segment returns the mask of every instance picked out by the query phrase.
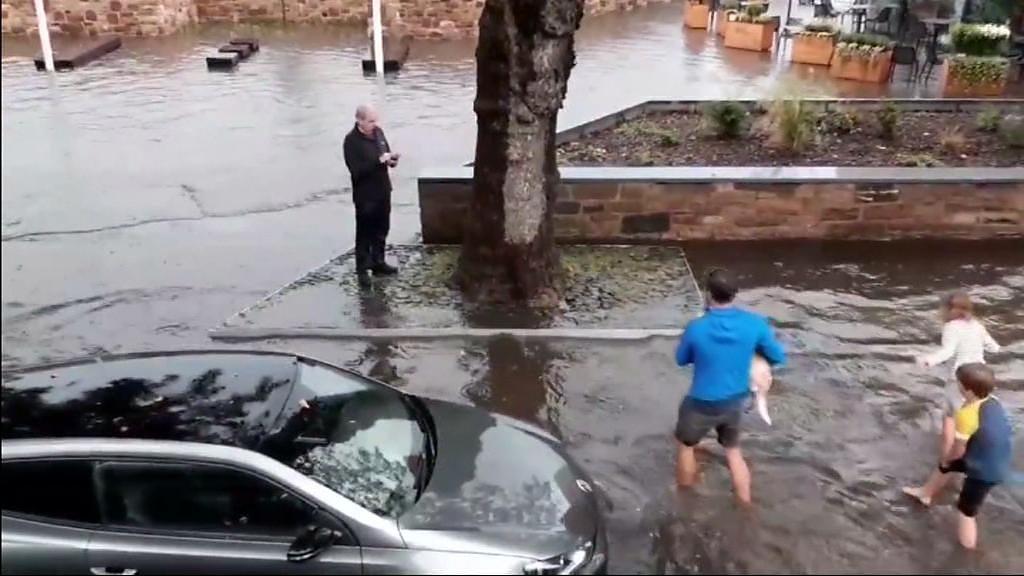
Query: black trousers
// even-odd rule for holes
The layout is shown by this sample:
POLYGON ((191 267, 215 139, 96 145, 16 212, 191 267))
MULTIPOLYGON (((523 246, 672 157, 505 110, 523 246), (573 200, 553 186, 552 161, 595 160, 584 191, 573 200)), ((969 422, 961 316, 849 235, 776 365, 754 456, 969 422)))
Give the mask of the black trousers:
POLYGON ((356 266, 357 272, 364 273, 380 265, 385 263, 385 251, 386 241, 390 228, 390 199, 380 202, 362 202, 356 203, 356 266))

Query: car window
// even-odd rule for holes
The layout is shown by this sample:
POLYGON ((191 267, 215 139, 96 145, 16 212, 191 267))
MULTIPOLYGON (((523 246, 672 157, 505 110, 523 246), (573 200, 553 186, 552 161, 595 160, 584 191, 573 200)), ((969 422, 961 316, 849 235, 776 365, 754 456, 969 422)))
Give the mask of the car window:
POLYGON ((266 480, 241 471, 212 465, 176 463, 126 463, 113 462, 100 465, 99 474, 105 520, 107 524, 156 530, 222 533, 253 536, 294 537, 315 521, 316 509, 294 495, 266 480))
POLYGON ((2 466, 3 488, 2 505, 3 511, 29 515, 40 518, 68 522, 99 523, 98 503, 93 481, 93 463, 83 460, 30 460, 26 461, 3 461, 2 466))

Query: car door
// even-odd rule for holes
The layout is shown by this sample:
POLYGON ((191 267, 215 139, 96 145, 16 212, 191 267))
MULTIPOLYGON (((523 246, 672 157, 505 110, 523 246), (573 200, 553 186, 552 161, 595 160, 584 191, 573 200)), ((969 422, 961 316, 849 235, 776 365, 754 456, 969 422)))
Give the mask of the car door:
POLYGON ((355 540, 340 522, 319 512, 316 506, 270 480, 246 471, 219 465, 191 462, 135 461, 111 461, 98 464, 96 471, 103 525, 93 536, 88 548, 88 562, 93 574, 147 574, 164 573, 187 574, 358 574, 362 572, 361 552, 355 540), (302 562, 288 561, 287 553, 296 536, 312 525, 326 526, 337 532, 333 545, 317 556, 302 562))
POLYGON ((99 523, 99 512, 93 482, 92 462, 84 460, 5 460, 2 465, 3 486, 2 495, 2 574, 80 574, 88 572, 86 552, 91 532, 99 523))

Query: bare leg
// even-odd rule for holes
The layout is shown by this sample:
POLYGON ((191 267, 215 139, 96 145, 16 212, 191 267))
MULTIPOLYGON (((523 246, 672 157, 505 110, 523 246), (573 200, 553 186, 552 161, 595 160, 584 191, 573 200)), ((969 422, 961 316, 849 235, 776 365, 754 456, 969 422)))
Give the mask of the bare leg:
POLYGON ((930 506, 933 498, 945 487, 949 474, 945 474, 938 470, 935 470, 925 485, 918 487, 903 487, 904 493, 917 499, 926 506, 930 506))
POLYGON ((736 497, 741 502, 745 504, 751 504, 751 477, 749 469, 742 454, 741 450, 738 446, 731 448, 727 448, 725 452, 734 487, 736 497))
POLYGON ((969 517, 960 512, 958 515, 958 536, 960 544, 965 548, 969 550, 975 550, 977 543, 977 523, 976 518, 969 517))
POLYGON ((952 450, 955 440, 955 421, 952 417, 946 416, 943 418, 942 441, 940 458, 944 460, 948 457, 952 450))
POLYGON ((697 463, 694 448, 686 446, 682 443, 678 443, 677 458, 677 468, 676 472, 677 478, 677 483, 682 487, 691 487, 697 483, 697 463))

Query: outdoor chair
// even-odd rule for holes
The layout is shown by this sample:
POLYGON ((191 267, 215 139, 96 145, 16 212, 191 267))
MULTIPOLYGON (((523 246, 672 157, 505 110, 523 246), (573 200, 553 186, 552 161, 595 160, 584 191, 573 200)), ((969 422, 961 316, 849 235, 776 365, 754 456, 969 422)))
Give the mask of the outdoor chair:
POLYGON ((880 24, 885 24, 886 30, 886 34, 891 34, 891 19, 895 9, 891 6, 884 6, 874 18, 868 20, 869 24, 871 25, 872 31, 877 32, 880 24))
POLYGON ((820 2, 816 3, 814 7, 814 18, 825 18, 830 19, 838 17, 840 13, 835 8, 830 0, 820 0, 820 2))
POLYGON ((941 66, 944 61, 943 57, 936 52, 929 50, 926 59, 925 63, 922 69, 922 74, 926 83, 929 81, 936 65, 941 66))
POLYGON ((910 74, 907 78, 908 83, 916 79, 919 70, 919 64, 917 50, 914 46, 904 45, 897 45, 893 50, 889 74, 889 80, 891 83, 894 76, 894 72, 897 65, 911 66, 910 74))

